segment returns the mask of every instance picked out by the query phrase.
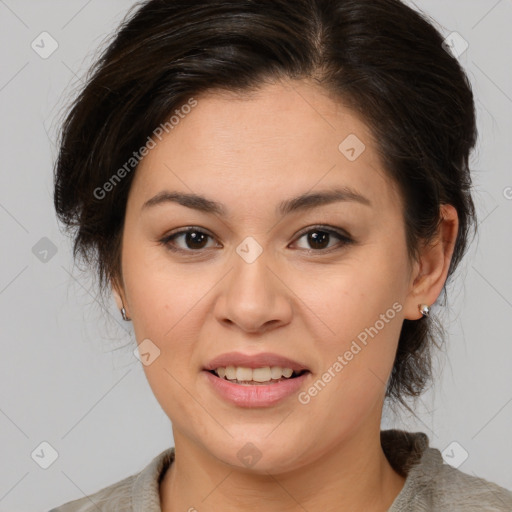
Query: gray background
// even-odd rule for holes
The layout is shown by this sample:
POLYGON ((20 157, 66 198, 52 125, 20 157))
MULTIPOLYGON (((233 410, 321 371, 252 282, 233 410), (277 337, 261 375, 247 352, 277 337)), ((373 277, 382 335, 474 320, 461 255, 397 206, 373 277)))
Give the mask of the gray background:
MULTIPOLYGON (((59 231, 52 203, 52 166, 56 155, 55 136, 59 119, 98 49, 134 2, 126 0, 54 1, 0 0, 1 71, 0 76, 1 155, 0 226, 2 241, 0 276, 1 374, 0 425, 0 511, 40 511, 94 492, 142 469, 159 452, 173 444, 170 423, 153 396, 140 365, 131 351, 135 346, 130 324, 121 321, 113 299, 107 312, 96 301, 95 283, 72 266, 71 241, 59 231), (46 30, 60 45, 52 55, 43 60, 30 45, 46 30), (58 452, 58 458, 46 470, 41 467, 51 452, 40 443, 47 442, 58 452)), ((471 80, 477 100, 480 139, 472 161, 481 232, 459 271, 457 284, 450 288, 450 299, 444 315, 449 335, 445 353, 436 358, 438 382, 419 402, 415 415, 405 412, 394 415, 386 411, 384 425, 427 432, 433 445, 443 450, 456 440, 446 453, 458 460, 469 454, 459 468, 512 489, 512 386, 511 382, 512 252, 512 176, 509 156, 512 128, 512 35, 512 2, 508 0, 417 0, 409 3, 432 15, 445 37, 456 30, 470 45, 459 58, 471 80)))

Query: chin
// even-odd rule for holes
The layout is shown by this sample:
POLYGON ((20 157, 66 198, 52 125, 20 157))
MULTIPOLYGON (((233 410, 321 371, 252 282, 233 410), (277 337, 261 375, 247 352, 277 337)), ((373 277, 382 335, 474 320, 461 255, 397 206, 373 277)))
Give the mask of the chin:
POLYGON ((299 440, 295 441, 291 438, 287 436, 287 444, 282 437, 277 437, 271 442, 268 437, 268 432, 272 431, 267 429, 259 435, 255 435, 251 437, 251 441, 246 434, 240 440, 236 436, 223 446, 219 448, 218 444, 209 451, 216 458, 229 466, 237 469, 237 471, 245 469, 247 473, 264 475, 281 473, 295 469, 297 465, 300 454, 297 453, 297 446, 300 446, 299 440))

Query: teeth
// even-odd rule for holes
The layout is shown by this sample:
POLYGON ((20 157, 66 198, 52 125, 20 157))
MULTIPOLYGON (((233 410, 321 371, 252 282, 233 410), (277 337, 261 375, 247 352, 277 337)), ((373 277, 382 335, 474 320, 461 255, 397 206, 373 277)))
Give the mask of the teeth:
POLYGON ((282 374, 282 368, 273 366, 275 367, 273 367, 270 368, 271 375, 272 379, 277 379, 281 378, 282 374))
POLYGON ((283 376, 287 378, 291 377, 292 373, 293 375, 293 370, 289 368, 283 368, 282 373, 283 371, 283 376))
POLYGON ((294 371, 290 368, 284 368, 277 366, 270 367, 268 366, 254 369, 243 367, 228 366, 226 367, 220 367, 215 370, 215 372, 220 378, 224 378, 228 380, 233 380, 249 382, 251 381, 260 382, 268 382, 272 380, 278 380, 282 378, 290 378, 294 371))
POLYGON ((225 368, 225 378, 229 380, 233 380, 236 379, 236 368, 233 366, 229 366, 225 368))
MULTIPOLYGON (((262 367, 264 368, 257 368, 252 370, 252 378, 249 380, 253 380, 257 382, 266 382, 272 379, 271 370, 271 368, 267 367, 262 367)), ((280 375, 279 377, 276 378, 280 378, 280 375)), ((241 380, 243 379, 238 379, 241 380)))
POLYGON ((253 380, 252 377, 253 372, 252 369, 241 367, 236 367, 236 379, 240 381, 248 381, 253 380))

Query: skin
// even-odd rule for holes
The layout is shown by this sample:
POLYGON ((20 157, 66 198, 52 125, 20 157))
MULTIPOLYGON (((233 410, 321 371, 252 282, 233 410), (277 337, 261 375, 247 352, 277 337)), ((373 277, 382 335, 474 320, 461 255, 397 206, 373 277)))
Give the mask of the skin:
POLYGON ((196 97, 198 105, 140 161, 129 195, 122 244, 122 283, 112 283, 116 300, 132 319, 137 343, 148 338, 160 349, 160 356, 143 368, 153 392, 172 423, 176 457, 160 486, 162 511, 206 511, 257 511, 270 511, 387 510, 403 486, 405 480, 391 468, 380 446, 380 424, 386 384, 391 371, 403 319, 421 319, 418 303, 434 304, 445 282, 458 227, 456 210, 448 204, 441 209, 442 220, 435 243, 421 247, 418 260, 408 258, 401 196, 381 164, 371 132, 357 115, 309 81, 285 81, 266 85, 248 97, 215 90, 196 97), (307 404, 301 404, 294 395, 269 408, 241 408, 225 401, 211 389, 200 369, 218 354, 236 350, 249 354, 271 351, 305 363, 311 372, 305 384, 306 391, 349 347, 360 332, 372 325, 397 302, 402 310, 307 404), (336 187, 349 187, 370 200, 370 206, 353 201, 337 202, 279 217, 274 210, 283 199, 336 187), (224 204, 228 214, 225 218, 170 202, 142 210, 143 203, 163 190, 193 192, 224 204), (184 235, 174 239, 174 246, 189 252, 173 253, 161 241, 167 234, 193 225, 211 236, 201 245, 188 244, 184 235), (308 242, 307 228, 319 224, 341 229, 355 241, 348 245, 334 235, 319 248, 308 242), (261 255, 250 265, 236 253, 236 247, 249 235, 264 249, 261 255), (367 148, 352 162, 337 147, 350 134, 356 134, 367 148), (253 467, 246 467, 236 454, 248 441, 254 444, 263 456, 253 467))

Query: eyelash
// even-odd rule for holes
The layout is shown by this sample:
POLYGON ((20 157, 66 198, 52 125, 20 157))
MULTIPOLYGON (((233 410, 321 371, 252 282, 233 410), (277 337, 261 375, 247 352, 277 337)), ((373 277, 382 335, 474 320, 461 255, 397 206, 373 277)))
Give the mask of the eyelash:
MULTIPOLYGON (((341 250, 346 246, 355 243, 353 239, 339 231, 340 230, 324 225, 317 225, 309 227, 304 231, 301 232, 296 239, 297 240, 310 233, 315 232, 320 232, 335 236, 341 240, 341 243, 336 246, 325 249, 302 249, 310 254, 313 253, 322 253, 324 254, 332 252, 334 250, 341 250)), ((182 249, 178 248, 172 243, 175 238, 192 232, 206 235, 211 238, 215 238, 196 226, 190 226, 185 229, 167 235, 159 241, 169 250, 175 253, 181 253, 185 254, 200 253, 208 249, 182 249)))

